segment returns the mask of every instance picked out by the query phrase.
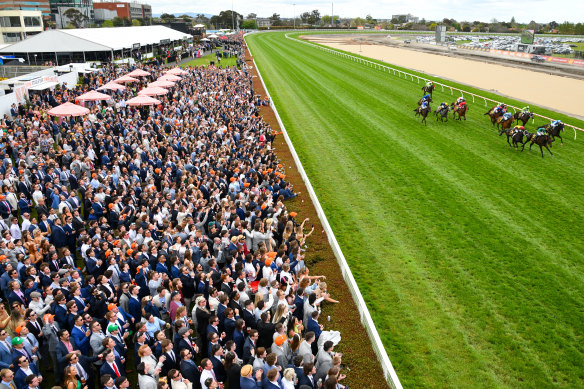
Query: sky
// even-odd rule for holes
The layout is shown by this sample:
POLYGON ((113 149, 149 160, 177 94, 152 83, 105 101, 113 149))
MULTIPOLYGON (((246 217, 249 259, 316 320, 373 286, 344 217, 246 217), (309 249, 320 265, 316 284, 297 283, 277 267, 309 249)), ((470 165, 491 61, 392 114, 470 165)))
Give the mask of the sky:
MULTIPOLYGON (((442 0, 415 0, 411 1, 395 0, 335 0, 334 5, 334 14, 343 17, 364 17, 369 14, 375 19, 389 19, 394 14, 411 14, 427 20, 441 20, 445 18, 453 18, 459 21, 476 21, 490 22, 494 19, 501 21, 510 21, 513 15, 518 23, 527 23, 533 20, 542 23, 553 21, 560 23, 566 21, 575 22, 584 22, 584 0, 442 0)), ((281 17, 290 18, 301 13, 318 9, 322 15, 331 15, 331 1, 286 0, 219 0, 209 1, 175 0, 138 0, 152 5, 154 14, 165 12, 179 14, 187 12, 215 14, 232 8, 245 16, 250 13, 255 13, 260 17, 267 17, 277 12, 281 17)))

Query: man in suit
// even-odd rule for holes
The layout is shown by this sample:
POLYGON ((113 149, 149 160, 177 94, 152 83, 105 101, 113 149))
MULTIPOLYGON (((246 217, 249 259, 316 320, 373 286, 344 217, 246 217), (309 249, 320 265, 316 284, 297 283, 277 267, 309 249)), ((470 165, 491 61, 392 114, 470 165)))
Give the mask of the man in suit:
POLYGON ((197 384, 200 380, 200 373, 196 365, 193 360, 194 354, 192 354, 190 350, 186 349, 182 349, 180 353, 181 358, 180 365, 180 371, 183 377, 187 379, 191 382, 197 384))
POLYGON ((74 319, 74 325, 71 331, 71 336, 74 342, 77 346, 83 355, 90 355, 90 339, 91 331, 85 327, 84 321, 82 315, 77 315, 74 319))
POLYGON ((255 381, 253 377, 252 379, 253 369, 252 365, 243 365, 240 372, 241 377, 240 378, 240 389, 255 389, 262 388, 262 383, 261 379, 262 375, 262 370, 257 370, 255 374, 255 381))
POLYGON ((245 363, 252 364, 256 354, 257 343, 258 337, 259 339, 258 331, 254 329, 251 329, 249 335, 245 341, 243 348, 243 353, 242 358, 245 363))
POLYGON ((87 385, 89 389, 94 389, 94 374, 91 366, 93 362, 97 361, 101 355, 97 355, 92 357, 84 355, 78 355, 75 353, 71 353, 66 355, 67 366, 75 366, 79 376, 83 384, 83 382, 87 385))
POLYGON ((7 368, 3 368, 0 372, 0 379, 1 377, 0 385, 0 389, 16 389, 16 386, 13 380, 14 379, 14 375, 13 371, 7 368))
POLYGON ((213 370, 215 374, 217 382, 221 382, 225 381, 226 373, 222 360, 224 353, 222 346, 219 344, 215 344, 211 349, 211 354, 210 359, 213 365, 213 370))
POLYGON ((183 378, 181 373, 179 370, 173 369, 171 371, 170 369, 168 376, 170 387, 172 389, 192 389, 192 382, 190 382, 190 380, 183 378))
POLYGON ((67 235, 65 231, 61 225, 61 221, 59 218, 55 218, 51 234, 51 241, 58 250, 62 248, 67 246, 67 235))
POLYGON ((61 329, 57 334, 59 339, 59 341, 56 346, 57 367, 56 372, 57 376, 59 377, 63 374, 64 368, 66 365, 66 355, 73 352, 77 354, 77 355, 81 355, 81 353, 74 343, 73 339, 71 339, 69 331, 65 329, 61 329))
POLYGON ((268 373, 264 382, 263 388, 266 389, 278 389, 282 388, 282 385, 279 373, 277 368, 272 368, 272 369, 268 371, 268 373))
POLYGON ((26 377, 32 374, 36 375, 40 375, 40 373, 33 362, 32 365, 25 356, 21 355, 22 356, 17 356, 14 360, 14 367, 18 366, 14 376, 14 380, 17 389, 25 389, 26 385, 26 377))
POLYGON ((288 366, 288 362, 291 356, 289 349, 287 346, 286 341, 287 339, 285 335, 278 335, 274 340, 273 344, 271 346, 271 352, 277 354, 277 364, 284 369, 288 366))
POLYGON ((315 333, 315 341, 312 345, 312 349, 314 355, 317 351, 316 345, 318 344, 318 340, 323 329, 323 326, 318 323, 319 314, 318 310, 316 310, 312 312, 311 317, 308 319, 306 331, 311 331, 315 333))
POLYGON ((8 332, 4 329, 0 331, 0 367, 3 369, 10 368, 13 362, 11 340, 7 333, 8 332))
POLYGON ((198 347, 196 345, 191 339, 192 329, 185 327, 181 327, 177 334, 181 337, 177 344, 177 352, 182 353, 182 351, 186 349, 190 351, 194 355, 196 355, 198 351, 198 347))
POLYGON ((44 325, 42 331, 46 341, 48 348, 49 354, 53 363, 53 369, 57 370, 58 360, 57 361, 56 347, 59 342, 58 333, 60 330, 58 323, 54 322, 54 315, 49 314, 45 314, 43 317, 44 325))
POLYGON ((173 345, 171 341, 167 339, 161 340, 162 351, 166 358, 163 363, 160 375, 162 376, 166 376, 170 370, 179 368, 179 361, 177 356, 173 349, 173 345))
POLYGON ((315 372, 316 374, 316 369, 313 363, 311 362, 305 364, 303 369, 304 373, 304 374, 300 379, 299 377, 298 386, 300 386, 305 385, 313 389, 317 389, 318 388, 317 383, 314 377, 315 372))
POLYGON ((103 354, 105 360, 100 370, 100 375, 103 376, 107 374, 114 378, 127 375, 123 367, 120 359, 116 358, 112 350, 106 350, 103 354))
POLYGON ((309 331, 305 333, 305 339, 301 343, 298 349, 297 355, 302 356, 305 364, 310 362, 314 362, 314 356, 312 352, 312 344, 315 339, 315 335, 313 331, 309 331))
POLYGON ((257 329, 257 323, 255 318, 255 314, 253 312, 254 308, 254 304, 252 300, 247 300, 244 305, 245 305, 245 308, 243 312, 243 318, 245 322, 246 327, 249 328, 253 329, 257 329))

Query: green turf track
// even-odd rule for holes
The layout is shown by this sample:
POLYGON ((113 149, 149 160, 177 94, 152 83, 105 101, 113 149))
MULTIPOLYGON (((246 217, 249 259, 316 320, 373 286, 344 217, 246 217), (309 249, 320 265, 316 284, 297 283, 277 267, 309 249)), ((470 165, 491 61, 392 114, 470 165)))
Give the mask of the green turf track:
MULTIPOLYGON (((411 111, 422 94, 419 85, 286 39, 282 32, 247 36, 247 41, 283 121, 362 292, 399 378, 405 387, 457 387, 461 388, 526 387, 584 387, 584 294, 583 279, 584 245, 583 232, 584 154, 581 137, 574 141, 572 129, 565 133, 564 146, 554 143, 554 157, 541 158, 539 148, 524 152, 510 151, 503 136, 499 137, 485 115, 484 104, 470 104, 469 121, 438 123, 431 116, 425 128, 411 111)), ((450 95, 435 92, 435 101, 452 100, 450 95)), ((561 117, 577 126, 583 123, 561 117)))

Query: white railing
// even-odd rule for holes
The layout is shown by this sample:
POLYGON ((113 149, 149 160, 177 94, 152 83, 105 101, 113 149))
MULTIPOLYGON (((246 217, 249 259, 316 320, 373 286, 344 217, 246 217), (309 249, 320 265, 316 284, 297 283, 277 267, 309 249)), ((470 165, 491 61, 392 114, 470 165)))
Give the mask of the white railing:
POLYGON ((308 177, 289 137, 283 123, 275 106, 260 72, 254 58, 254 65, 258 73, 259 78, 270 101, 270 105, 274 112, 287 144, 312 201, 325 231, 342 273, 344 279, 350 291, 359 311, 361 321, 367 331, 372 343, 373 349, 376 354, 381 365, 387 382, 395 389, 402 389, 402 386, 388 356, 362 295, 339 245, 308 177))
MULTIPOLYGON (((436 85, 441 87, 442 91, 446 90, 450 90, 451 94, 458 93, 463 97, 468 96, 472 97, 472 102, 475 103, 475 98, 479 100, 483 100, 486 107, 488 101, 498 104, 500 103, 495 100, 454 87, 444 84, 397 69, 391 66, 385 65, 343 52, 339 50, 330 48, 300 39, 289 37, 289 34, 285 34, 285 38, 302 43, 321 50, 365 65, 383 71, 391 72, 399 77, 410 78, 412 82, 416 78, 418 85, 422 80, 424 83, 431 81, 436 85)), ((572 128, 574 132, 574 139, 576 139, 577 131, 584 131, 584 129, 568 124, 564 123, 564 126, 572 128)), ((534 113, 534 115, 543 119, 551 121, 556 120, 545 116, 534 113)), ((510 105, 506 105, 514 110, 514 111, 521 110, 521 108, 510 105)))

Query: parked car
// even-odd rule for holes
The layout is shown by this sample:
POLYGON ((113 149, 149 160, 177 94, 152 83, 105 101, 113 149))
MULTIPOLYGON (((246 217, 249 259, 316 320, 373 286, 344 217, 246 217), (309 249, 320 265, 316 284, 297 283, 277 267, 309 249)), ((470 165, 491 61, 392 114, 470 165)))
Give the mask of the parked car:
POLYGON ((542 57, 538 55, 534 55, 531 57, 531 61, 539 63, 541 63, 545 62, 545 58, 542 57))

